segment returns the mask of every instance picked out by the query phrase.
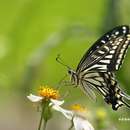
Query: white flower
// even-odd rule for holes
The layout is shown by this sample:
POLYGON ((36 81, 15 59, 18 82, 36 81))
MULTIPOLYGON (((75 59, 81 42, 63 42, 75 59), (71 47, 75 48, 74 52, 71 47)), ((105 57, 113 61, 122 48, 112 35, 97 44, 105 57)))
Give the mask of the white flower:
MULTIPOLYGON (((36 102, 34 103, 39 102, 40 102, 45 98, 42 96, 38 96, 31 94, 28 96, 26 97, 32 102, 36 102)), ((63 104, 64 103, 63 99, 62 101, 54 99, 50 99, 50 101, 49 106, 53 106, 51 105, 56 106, 57 106, 57 107, 63 104)))
POLYGON ((73 112, 62 108, 60 105, 56 105, 54 101, 52 104, 51 104, 53 109, 62 113, 67 119, 72 120, 73 116, 73 112))
POLYGON ((84 116, 81 115, 83 114, 79 115, 79 111, 77 115, 77 112, 69 110, 64 109, 59 105, 51 104, 53 109, 60 112, 68 119, 72 121, 73 121, 74 126, 75 130, 94 130, 93 126, 92 126, 84 116))
POLYGON ((31 94, 28 96, 26 97, 32 102, 39 102, 43 100, 43 99, 47 100, 45 99, 52 101, 52 103, 56 105, 60 105, 64 103, 64 101, 59 101, 55 99, 58 99, 60 95, 59 96, 59 91, 53 88, 51 88, 47 86, 40 86, 39 90, 38 91, 38 95, 40 96, 38 96, 31 94))
POLYGON ((39 91, 39 94, 37 94, 41 96, 38 96, 31 94, 28 96, 26 97, 32 102, 42 102, 40 101, 45 100, 45 102, 47 98, 47 102, 49 99, 49 107, 50 107, 55 110, 60 112, 68 119, 72 122, 73 122, 73 123, 75 130, 94 130, 93 126, 91 125, 85 117, 83 112, 84 110, 84 108, 80 108, 80 106, 78 105, 75 106, 76 109, 70 110, 64 109, 60 106, 65 102, 62 100, 63 101, 57 100, 59 96, 59 92, 58 91, 51 88, 46 88, 42 87, 39 91))
POLYGON ((74 123, 75 130, 94 130, 93 126, 86 120, 88 119, 85 119, 79 116, 75 116, 73 119, 73 123, 74 123))
POLYGON ((45 97, 38 96, 31 94, 30 95, 26 97, 32 102, 39 102, 45 97))
POLYGON ((59 106, 63 104, 64 102, 64 100, 60 101, 61 100, 50 99, 51 101, 50 105, 54 105, 59 106))

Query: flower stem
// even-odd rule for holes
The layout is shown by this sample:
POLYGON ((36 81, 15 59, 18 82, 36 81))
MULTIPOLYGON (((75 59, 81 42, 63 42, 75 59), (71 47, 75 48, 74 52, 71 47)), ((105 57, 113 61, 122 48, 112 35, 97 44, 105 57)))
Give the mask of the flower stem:
POLYGON ((42 104, 42 110, 40 119, 39 123, 38 130, 41 130, 41 126, 42 124, 44 111, 46 106, 44 106, 43 102, 42 104))
POLYGON ((47 115, 51 113, 48 113, 49 107, 48 108, 49 102, 47 100, 45 103, 45 108, 44 112, 46 112, 42 114, 45 114, 44 117, 43 130, 46 130, 47 123, 49 119, 48 116, 50 115, 47 115))

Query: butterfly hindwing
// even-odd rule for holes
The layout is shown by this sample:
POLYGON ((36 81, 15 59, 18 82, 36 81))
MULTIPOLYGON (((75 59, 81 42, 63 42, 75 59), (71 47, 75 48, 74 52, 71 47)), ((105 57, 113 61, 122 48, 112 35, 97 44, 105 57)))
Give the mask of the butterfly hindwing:
POLYGON ((108 87, 107 85, 109 91, 108 92, 104 98, 105 102, 112 105, 112 109, 115 110, 116 110, 120 107, 124 105, 125 106, 129 107, 130 109, 130 104, 126 101, 130 100, 130 96, 129 96, 120 88, 118 83, 115 78, 114 74, 110 72, 109 73, 108 71, 106 80, 108 85, 108 87))
MULTIPOLYGON (((94 71, 89 71, 86 73, 82 73, 83 80, 82 78, 80 86, 81 86, 81 87, 84 91, 86 93, 90 95, 90 88, 91 90, 91 91, 95 90, 99 90, 97 91, 100 92, 100 95, 101 93, 104 97, 109 93, 109 89, 108 89, 106 80, 104 76, 103 77, 103 73, 98 72, 94 71)), ((93 99, 95 99, 94 93, 93 95, 92 93, 90 97, 93 99)))
POLYGON ((104 98, 105 102, 112 105, 112 109, 115 110, 116 110, 123 105, 128 106, 126 107, 130 107, 130 105, 124 100, 130 100, 130 97, 124 93, 124 91, 120 89, 119 85, 115 78, 114 74, 110 72, 105 73, 101 72, 95 72, 87 71, 89 72, 85 75, 81 85, 83 90, 84 90, 85 93, 89 94, 89 96, 93 99, 95 99, 96 98, 94 93, 93 91, 94 89, 98 91, 104 98))

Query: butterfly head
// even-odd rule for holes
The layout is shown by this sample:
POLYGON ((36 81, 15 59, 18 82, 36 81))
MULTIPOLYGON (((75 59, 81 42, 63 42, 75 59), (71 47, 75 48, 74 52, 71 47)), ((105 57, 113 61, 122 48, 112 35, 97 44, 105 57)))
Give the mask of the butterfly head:
POLYGON ((78 85, 78 77, 75 71, 71 69, 68 69, 68 74, 69 74, 71 79, 70 79, 72 84, 74 85, 78 85))

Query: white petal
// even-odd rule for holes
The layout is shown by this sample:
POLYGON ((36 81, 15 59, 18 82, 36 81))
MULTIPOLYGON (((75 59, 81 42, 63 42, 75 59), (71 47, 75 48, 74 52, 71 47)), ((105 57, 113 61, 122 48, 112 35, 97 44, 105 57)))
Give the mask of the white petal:
POLYGON ((39 96, 38 96, 31 94, 28 96, 27 97, 28 99, 33 102, 38 102, 42 100, 44 98, 39 96))
POLYGON ((52 105, 58 105, 59 106, 63 104, 64 102, 64 100, 61 101, 57 100, 51 99, 52 105))
POLYGON ((73 123, 74 123, 75 130, 94 130, 93 126, 85 119, 81 117, 77 116, 76 115, 73 119, 73 123))
POLYGON ((64 109, 61 107, 57 105, 52 105, 52 108, 57 111, 61 112, 67 119, 72 120, 73 116, 73 112, 68 110, 64 109))

